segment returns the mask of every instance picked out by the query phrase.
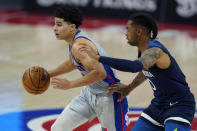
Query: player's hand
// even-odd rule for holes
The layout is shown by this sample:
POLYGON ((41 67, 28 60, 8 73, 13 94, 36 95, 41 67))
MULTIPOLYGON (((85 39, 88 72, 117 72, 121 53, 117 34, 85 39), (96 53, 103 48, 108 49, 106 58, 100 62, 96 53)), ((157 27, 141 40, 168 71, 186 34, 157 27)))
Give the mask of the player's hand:
POLYGON ((86 53, 92 58, 96 60, 98 60, 100 56, 96 53, 92 47, 85 43, 80 43, 79 46, 79 52, 81 53, 85 52, 86 53))
POLYGON ((128 86, 121 83, 116 83, 118 84, 115 84, 107 88, 108 89, 110 94, 115 93, 113 92, 117 92, 121 94, 121 96, 118 100, 118 102, 122 101, 128 94, 129 96, 130 91, 131 91, 129 87, 128 86))
POLYGON ((53 88, 65 90, 72 88, 71 83, 71 82, 66 79, 56 78, 52 78, 51 85, 52 83, 53 88))

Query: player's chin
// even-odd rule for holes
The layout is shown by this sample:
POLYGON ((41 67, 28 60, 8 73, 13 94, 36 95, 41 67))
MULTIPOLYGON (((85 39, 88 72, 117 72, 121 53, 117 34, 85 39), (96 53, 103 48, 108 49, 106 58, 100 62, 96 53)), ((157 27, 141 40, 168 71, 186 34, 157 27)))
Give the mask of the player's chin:
POLYGON ((63 38, 56 36, 56 39, 59 40, 63 40, 63 38))
POLYGON ((57 40, 62 40, 60 36, 59 35, 55 35, 57 40))

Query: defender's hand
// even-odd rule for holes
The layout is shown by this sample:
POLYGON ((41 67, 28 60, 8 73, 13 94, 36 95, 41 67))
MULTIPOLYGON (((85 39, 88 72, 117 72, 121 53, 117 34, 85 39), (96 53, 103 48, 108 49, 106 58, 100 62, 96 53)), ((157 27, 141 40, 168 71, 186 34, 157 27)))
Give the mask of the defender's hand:
POLYGON ((52 78, 51 85, 52 83, 53 88, 65 90, 72 88, 71 83, 71 82, 66 79, 56 78, 52 78))
POLYGON ((80 53, 85 52, 86 53, 92 58, 96 60, 98 60, 100 56, 96 53, 92 47, 84 43, 81 43, 79 44, 80 48, 79 46, 79 51, 80 53))
POLYGON ((129 87, 128 86, 121 83, 116 83, 118 84, 115 84, 107 88, 109 90, 110 94, 115 93, 113 92, 117 92, 121 94, 121 98, 118 99, 118 102, 122 101, 130 92, 131 91, 129 87))

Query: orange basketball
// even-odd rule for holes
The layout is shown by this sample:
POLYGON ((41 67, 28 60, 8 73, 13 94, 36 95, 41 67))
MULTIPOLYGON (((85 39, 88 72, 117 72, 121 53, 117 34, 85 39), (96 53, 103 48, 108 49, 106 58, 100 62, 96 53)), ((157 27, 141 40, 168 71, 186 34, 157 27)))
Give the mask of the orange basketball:
POLYGON ((50 77, 48 73, 44 68, 38 66, 34 66, 32 67, 31 67, 26 70, 25 71, 23 75, 22 81, 24 89, 29 93, 34 94, 41 94, 47 90, 49 86, 50 82, 50 77))

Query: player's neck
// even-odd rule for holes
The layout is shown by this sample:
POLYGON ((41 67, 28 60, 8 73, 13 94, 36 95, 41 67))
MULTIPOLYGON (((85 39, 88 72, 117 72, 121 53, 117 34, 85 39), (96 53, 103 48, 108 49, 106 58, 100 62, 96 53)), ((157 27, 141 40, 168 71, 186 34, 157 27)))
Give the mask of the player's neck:
POLYGON ((71 32, 70 36, 65 39, 66 42, 72 46, 76 32, 77 32, 77 29, 75 30, 72 32, 71 32))
POLYGON ((142 54, 145 50, 146 50, 148 46, 151 41, 149 38, 145 38, 141 39, 141 40, 138 45, 138 48, 142 54))

